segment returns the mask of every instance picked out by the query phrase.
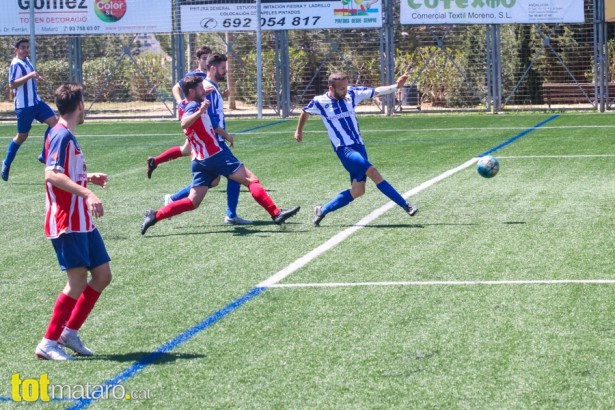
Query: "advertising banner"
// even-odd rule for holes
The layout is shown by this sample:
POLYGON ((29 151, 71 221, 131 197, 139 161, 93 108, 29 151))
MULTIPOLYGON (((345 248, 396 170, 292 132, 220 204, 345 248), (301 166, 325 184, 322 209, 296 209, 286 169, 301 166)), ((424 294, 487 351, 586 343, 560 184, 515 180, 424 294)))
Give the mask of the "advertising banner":
POLYGON ((400 9, 400 23, 407 25, 442 24, 510 24, 515 23, 519 24, 546 23, 584 23, 584 0, 430 0, 401 0, 400 9))
POLYGON ((605 0, 605 18, 606 22, 615 22, 615 0, 605 0))
MULTIPOLYGON (((381 0, 341 0, 333 1, 311 0, 262 0, 260 25, 263 30, 288 30, 313 29, 380 28, 382 24, 381 0)), ((254 1, 241 3, 233 2, 229 0, 180 0, 181 14, 181 32, 188 32, 253 31, 257 29, 257 18, 256 5, 254 1)))
POLYGON ((3 0, 0 16, 0 35, 30 35, 30 9, 32 1, 35 9, 34 21, 36 34, 47 35, 129 33, 141 33, 172 32, 172 0, 3 0))

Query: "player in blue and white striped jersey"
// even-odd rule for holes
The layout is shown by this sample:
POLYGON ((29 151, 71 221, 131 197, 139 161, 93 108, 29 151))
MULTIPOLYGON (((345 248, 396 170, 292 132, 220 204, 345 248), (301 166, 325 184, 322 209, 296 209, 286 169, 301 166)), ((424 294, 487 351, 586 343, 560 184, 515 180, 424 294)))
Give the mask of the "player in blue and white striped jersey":
POLYGON ((320 115, 327 129, 333 148, 344 167, 350 173, 351 188, 340 193, 325 205, 315 207, 313 225, 318 227, 325 215, 347 205, 356 198, 364 194, 367 176, 371 179, 382 193, 401 207, 411 216, 418 214, 418 209, 403 198, 382 176, 379 172, 369 161, 356 116, 355 108, 362 100, 394 93, 404 85, 409 75, 403 75, 399 77, 395 85, 377 87, 377 88, 353 86, 349 88, 349 77, 343 73, 333 73, 328 78, 329 91, 325 94, 314 97, 300 115, 295 133, 295 140, 300 143, 303 139, 303 128, 310 115, 320 115))
MULTIPOLYGON (((37 81, 44 82, 43 78, 38 74, 28 58, 30 50, 29 39, 20 37, 15 44, 15 57, 12 61, 9 70, 9 87, 14 91, 14 104, 17 120, 17 134, 10 143, 5 158, 2 163, 1 177, 4 181, 8 180, 10 168, 18 150, 28 137, 32 124, 35 119, 42 123, 47 123, 48 127, 45 137, 50 129, 56 125, 58 118, 50 107, 39 98, 37 91, 37 81)), ((45 159, 43 152, 38 160, 44 163, 45 159)))

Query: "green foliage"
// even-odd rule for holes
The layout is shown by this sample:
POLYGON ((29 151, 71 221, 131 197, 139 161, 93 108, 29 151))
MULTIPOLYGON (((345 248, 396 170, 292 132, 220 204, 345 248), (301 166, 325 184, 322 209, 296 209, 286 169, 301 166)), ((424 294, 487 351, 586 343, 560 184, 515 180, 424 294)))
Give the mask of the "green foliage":
POLYGON ((128 87, 131 100, 144 101, 155 101, 160 95, 161 90, 169 91, 172 88, 170 66, 170 58, 152 54, 143 54, 135 57, 138 67, 133 64, 129 66, 131 80, 128 81, 128 87))
POLYGON ((463 80, 453 62, 461 57, 461 51, 450 48, 446 48, 446 54, 441 48, 434 46, 429 46, 425 47, 419 47, 415 50, 411 52, 401 53, 397 55, 397 70, 401 73, 410 73, 410 79, 419 85, 419 91, 422 95, 423 101, 433 104, 435 106, 442 106, 455 100, 455 96, 459 89, 463 84, 463 80))
POLYGON ((589 60, 581 64, 575 64, 578 60, 581 48, 575 36, 575 32, 570 26, 560 25, 554 27, 543 25, 532 26, 530 35, 533 53, 533 57, 536 58, 534 69, 539 72, 544 82, 570 82, 572 79, 562 63, 548 46, 552 47, 577 80, 581 81, 585 80, 586 64, 590 63, 589 60), (546 45, 544 36, 553 33, 548 41, 548 45, 546 45))
MULTIPOLYGON (((263 78, 262 82, 263 94, 263 99, 266 105, 275 106, 276 102, 276 83, 275 56, 273 50, 266 50, 261 53, 263 78)), ((256 79, 249 76, 249 73, 256 73, 256 53, 253 51, 243 56, 241 69, 243 72, 243 77, 249 81, 239 81, 237 84, 238 93, 244 101, 249 104, 254 104, 256 101, 250 97, 257 95, 256 83, 256 79)), ((308 64, 308 58, 307 54, 304 50, 290 49, 289 54, 290 65, 292 68, 290 71, 290 78, 291 90, 298 90, 301 86, 302 77, 308 64)), ((296 98, 296 94, 291 92, 291 98, 296 98)))

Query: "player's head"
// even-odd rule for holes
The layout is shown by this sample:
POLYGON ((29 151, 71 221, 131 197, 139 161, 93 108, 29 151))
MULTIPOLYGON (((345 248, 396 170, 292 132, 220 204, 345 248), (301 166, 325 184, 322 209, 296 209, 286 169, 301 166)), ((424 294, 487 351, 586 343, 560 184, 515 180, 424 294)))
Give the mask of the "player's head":
POLYGON ((213 53, 208 56, 206 65, 209 77, 215 81, 224 81, 226 76, 227 70, 227 56, 223 54, 219 53, 213 53))
POLYGON ((206 62, 207 58, 212 52, 211 48, 207 46, 201 46, 196 52, 196 58, 198 66, 198 68, 202 71, 206 71, 206 62))
POLYGON ((340 72, 336 72, 331 74, 328 79, 329 90, 332 97, 339 100, 343 99, 346 97, 349 80, 348 74, 340 72))
POLYGON ((79 117, 79 124, 83 123, 84 117, 84 109, 83 88, 79 83, 69 82, 63 84, 56 89, 54 93, 54 98, 58 111, 61 116, 69 116, 74 113, 78 113, 79 117))
POLYGON ((182 90, 188 101, 203 102, 204 98, 203 79, 202 77, 192 76, 188 76, 182 80, 182 90))
POLYGON ((22 37, 17 40, 14 44, 15 53, 19 58, 23 59, 27 57, 29 53, 29 47, 30 43, 28 38, 22 37))

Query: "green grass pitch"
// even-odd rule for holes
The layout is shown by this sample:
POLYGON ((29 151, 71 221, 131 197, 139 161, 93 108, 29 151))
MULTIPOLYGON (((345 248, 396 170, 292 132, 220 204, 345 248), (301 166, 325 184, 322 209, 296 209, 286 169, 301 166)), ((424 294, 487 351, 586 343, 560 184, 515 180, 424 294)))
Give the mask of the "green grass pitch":
MULTIPOLYGON (((85 122, 77 132, 90 171, 109 174, 109 188, 92 187, 105 206, 105 216, 96 221, 112 258, 114 278, 81 331, 83 340, 97 355, 67 363, 38 361, 33 350, 43 334, 54 302, 66 279, 43 232, 44 199, 43 166, 37 162, 43 128, 37 125, 17 156, 8 182, 0 181, 0 408, 27 408, 12 401, 11 377, 19 372, 19 378, 39 381, 45 373, 52 385, 97 386, 126 373, 122 387, 138 396, 128 399, 100 398, 89 403, 67 400, 34 403, 32 408, 63 409, 74 405, 96 409, 145 408, 312 408, 359 408, 570 409, 615 407, 615 217, 615 129, 611 114, 562 114, 538 127, 551 114, 504 114, 422 115, 387 118, 364 116, 359 119, 370 159, 392 185, 404 194, 519 135, 524 135, 493 153, 502 165, 496 178, 483 179, 472 165, 421 188, 410 199, 421 211, 412 219, 396 206, 356 230, 358 222, 389 202, 369 181, 365 195, 324 219, 319 229, 311 226, 313 209, 349 186, 348 177, 335 155, 319 118, 308 121, 303 144, 294 142, 295 121, 228 119, 228 129, 237 133, 234 152, 255 173, 280 207, 302 206, 301 212, 282 227, 276 226, 242 187, 239 216, 257 221, 252 227, 224 226, 226 181, 210 191, 199 209, 156 224, 142 237, 139 230, 145 209, 161 207, 163 196, 191 182, 187 157, 160 166, 149 181, 145 173, 145 158, 184 141, 177 122, 85 122), (297 267, 283 279, 230 312, 216 314, 289 265, 297 267), (296 262, 349 228, 357 231, 304 264, 296 262), (212 322, 199 331, 188 330, 209 318, 212 322), (173 347, 155 356, 151 355, 172 340, 173 347)), ((15 124, 0 125, 0 155, 4 155, 15 124)))

